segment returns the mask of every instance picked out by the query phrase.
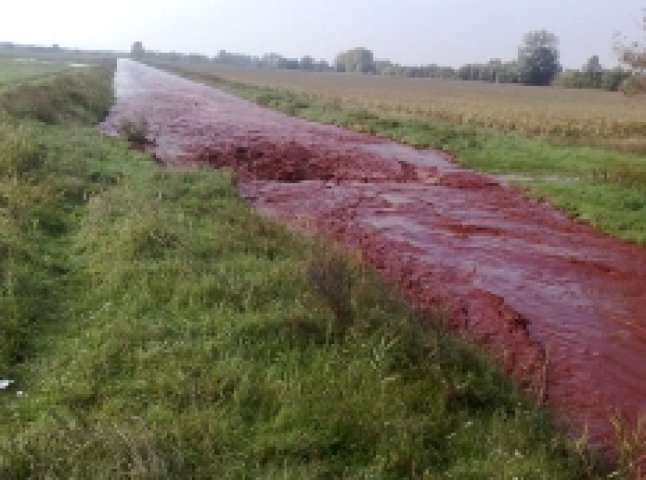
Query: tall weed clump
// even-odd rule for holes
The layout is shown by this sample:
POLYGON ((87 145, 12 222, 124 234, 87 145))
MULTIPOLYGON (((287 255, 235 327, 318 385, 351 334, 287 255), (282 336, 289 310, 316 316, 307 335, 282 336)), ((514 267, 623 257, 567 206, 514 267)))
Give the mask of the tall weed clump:
POLYGON ((341 334, 352 324, 353 318, 352 293, 353 281, 353 269, 346 255, 334 248, 327 246, 321 245, 311 251, 306 267, 306 276, 309 286, 318 298, 329 308, 333 315, 333 321, 330 331, 341 334))
POLYGON ((119 133, 124 136, 134 148, 143 149, 146 145, 150 143, 149 139, 150 127, 149 123, 144 115, 141 114, 132 118, 125 118, 120 124, 118 128, 119 133))
POLYGON ((621 187, 639 190, 646 193, 646 165, 637 165, 625 163, 615 162, 600 168, 594 169, 591 173, 591 177, 594 182, 600 184, 611 184, 621 187))
POLYGON ((622 478, 636 479, 640 480, 646 476, 646 414, 640 413, 634 426, 624 419, 619 412, 613 412, 610 417, 616 438, 616 443, 618 462, 618 468, 615 473, 622 478))

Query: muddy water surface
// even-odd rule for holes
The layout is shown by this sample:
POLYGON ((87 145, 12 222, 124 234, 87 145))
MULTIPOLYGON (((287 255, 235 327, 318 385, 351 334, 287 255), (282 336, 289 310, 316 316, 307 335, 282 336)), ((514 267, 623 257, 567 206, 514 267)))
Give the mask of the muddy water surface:
POLYGON ((311 228, 354 249, 398 286, 411 303, 420 307, 441 306, 450 312, 452 328, 483 344, 511 374, 558 414, 576 435, 587 423, 593 443, 606 446, 614 441, 609 416, 616 412, 633 425, 639 413, 646 414, 646 249, 617 241, 571 220, 545 204, 530 201, 503 180, 464 169, 441 151, 421 151, 380 139, 281 115, 216 90, 122 59, 116 76, 117 102, 103 128, 112 132, 123 118, 144 115, 150 124, 158 158, 167 163, 203 162, 213 166, 234 168, 239 174, 241 194, 262 213, 300 227, 311 228))

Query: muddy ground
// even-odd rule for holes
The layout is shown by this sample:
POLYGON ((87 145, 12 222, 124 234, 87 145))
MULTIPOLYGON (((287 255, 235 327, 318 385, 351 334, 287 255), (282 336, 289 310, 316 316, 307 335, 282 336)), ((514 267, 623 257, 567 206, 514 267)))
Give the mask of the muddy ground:
POLYGON ((576 436, 587 426, 593 444, 604 447, 615 442, 609 416, 617 413, 633 425, 639 413, 646 414, 646 249, 618 241, 571 220, 545 203, 529 200, 521 192, 498 178, 464 169, 443 152, 416 149, 377 138, 289 117, 213 89, 122 59, 116 77, 117 102, 103 129, 113 133, 123 118, 144 115, 149 122, 158 158, 167 163, 198 162, 237 170, 241 195, 260 212, 298 228, 312 229, 359 253, 399 287, 408 300, 417 307, 439 307, 449 311, 451 328, 482 344, 524 387, 554 410, 576 436))

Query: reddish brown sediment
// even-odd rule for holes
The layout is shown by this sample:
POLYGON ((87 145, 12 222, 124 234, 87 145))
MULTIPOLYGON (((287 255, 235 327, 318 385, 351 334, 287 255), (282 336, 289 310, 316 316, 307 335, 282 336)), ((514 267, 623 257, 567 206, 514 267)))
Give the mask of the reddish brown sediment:
POLYGON ((443 307, 449 314, 451 328, 483 344, 511 374, 563 419, 575 435, 587 425, 592 443, 603 447, 615 443, 609 416, 617 411, 633 426, 639 413, 646 414, 646 248, 615 240, 567 217, 546 204, 526 199, 523 193, 492 176, 463 169, 444 152, 419 150, 381 139, 282 115, 215 90, 132 62, 121 61, 116 81, 118 100, 104 128, 113 132, 121 118, 143 113, 151 126, 158 158, 167 163, 197 162, 237 170, 241 195, 260 212, 296 227, 314 230, 354 250, 400 288, 406 298, 417 308, 443 307))

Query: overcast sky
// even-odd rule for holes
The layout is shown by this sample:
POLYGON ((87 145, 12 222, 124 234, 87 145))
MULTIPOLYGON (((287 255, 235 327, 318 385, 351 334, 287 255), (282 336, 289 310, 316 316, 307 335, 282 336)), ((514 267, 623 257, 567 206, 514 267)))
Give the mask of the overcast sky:
POLYGON ((331 60, 339 51, 358 46, 370 48, 377 58, 387 58, 402 64, 422 64, 433 63, 456 66, 471 62, 484 62, 491 58, 513 59, 526 31, 546 28, 559 36, 562 64, 578 68, 591 54, 599 54, 605 66, 614 66, 616 62, 612 49, 614 33, 619 32, 633 39, 642 39, 640 27, 645 0, 181 0, 0 0, 0 40, 19 43, 50 44, 80 48, 129 50, 132 41, 141 40, 147 49, 214 54, 221 50, 259 55, 268 52, 276 52, 289 57, 301 57, 306 54, 331 60))

